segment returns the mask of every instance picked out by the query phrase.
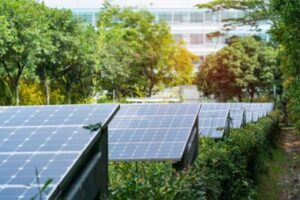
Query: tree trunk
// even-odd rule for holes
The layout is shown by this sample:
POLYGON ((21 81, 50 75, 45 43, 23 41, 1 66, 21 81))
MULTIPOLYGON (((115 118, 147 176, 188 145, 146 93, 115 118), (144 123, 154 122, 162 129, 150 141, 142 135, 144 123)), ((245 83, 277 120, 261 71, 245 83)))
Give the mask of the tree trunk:
POLYGON ((252 104, 254 97, 254 96, 256 92, 256 91, 255 87, 251 86, 247 89, 248 94, 249 93, 250 97, 250 101, 252 104))
POLYGON ((69 88, 67 91, 67 100, 68 104, 71 104, 71 92, 69 88))
POLYGON ((239 102, 242 102, 242 95, 240 94, 239 93, 238 98, 239 102))
POLYGON ((148 89, 148 97, 151 97, 152 95, 153 90, 154 86, 153 82, 152 84, 151 82, 150 85, 148 89))
POLYGON ((66 83, 66 87, 67 97, 67 103, 70 104, 71 104, 71 84, 67 79, 66 83))
POLYGON ((46 97, 46 101, 47 105, 50 105, 50 92, 47 78, 45 81, 45 87, 46 97))
POLYGON ((49 85, 47 77, 47 72, 45 66, 43 71, 44 73, 44 84, 45 88, 46 100, 46 104, 49 105, 50 105, 50 94, 49 85))
POLYGON ((252 103, 253 102, 254 94, 253 92, 250 92, 250 102, 252 103))
POLYGON ((16 106, 19 106, 20 99, 19 98, 19 85, 17 80, 15 83, 15 94, 16 102, 16 106))

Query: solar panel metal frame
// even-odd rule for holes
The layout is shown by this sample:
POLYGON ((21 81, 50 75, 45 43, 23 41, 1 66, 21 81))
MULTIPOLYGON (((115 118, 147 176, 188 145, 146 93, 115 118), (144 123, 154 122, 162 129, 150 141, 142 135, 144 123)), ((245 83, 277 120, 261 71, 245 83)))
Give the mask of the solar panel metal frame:
MULTIPOLYGON (((196 135, 196 139, 194 138, 193 137, 193 132, 196 130, 198 130, 198 121, 197 123, 198 118, 198 114, 200 110, 201 106, 201 104, 196 104, 194 105, 198 105, 198 110, 197 110, 194 118, 192 127, 190 128, 189 137, 187 141, 186 140, 185 145, 181 155, 180 158, 172 158, 174 159, 168 158, 133 158, 129 159, 127 158, 113 159, 109 158, 109 161, 119 162, 120 161, 124 161, 128 162, 135 161, 171 161, 180 163, 182 160, 185 154, 186 149, 188 148, 189 144, 192 144, 195 139, 196 141, 197 140, 197 144, 196 151, 198 148, 198 138, 196 135)), ((140 106, 141 105, 167 105, 169 104, 157 103, 151 103, 147 104, 124 104, 127 105, 133 106, 136 105, 140 106)), ((177 167, 175 163, 175 168, 179 168, 182 169, 182 165, 181 167, 178 167, 181 164, 177 164, 177 167)), ((181 103, 177 105, 185 105, 181 103)), ((186 103, 186 105, 188 105, 192 103, 190 103, 186 103)), ((122 110, 122 104, 120 109, 122 110)), ((191 159, 192 161, 195 159, 191 159)), ((119 114, 118 112, 117 116, 119 114)), ((171 104, 174 105, 176 104, 171 104)), ((187 161, 182 161, 185 162, 187 161)))
MULTIPOLYGON (((112 111, 102 123, 102 129, 96 133, 92 140, 88 144, 79 155, 75 161, 69 169, 65 171, 62 177, 58 182, 53 185, 53 187, 47 195, 47 199, 55 199, 68 198, 69 195, 82 195, 83 190, 87 190, 86 186, 78 188, 69 188, 73 185, 78 181, 84 182, 86 178, 90 179, 90 177, 82 177, 81 175, 87 167, 91 166, 86 166, 86 162, 90 164, 89 159, 97 152, 94 152, 101 148, 102 152, 101 151, 99 160, 103 160, 107 162, 104 167, 107 169, 108 155, 107 147, 108 143, 107 136, 107 126, 119 109, 119 104, 111 104, 116 106, 112 111), (96 145, 101 143, 105 145, 104 146, 96 145), (106 142, 106 148, 105 146, 106 142)), ((100 193, 106 195, 108 194, 107 190, 108 186, 107 179, 107 173, 101 177, 107 180, 102 182, 101 181, 100 185, 93 187, 100 187, 100 193)), ((12 106, 7 106, 1 108, 15 108, 12 106)), ((21 106, 24 107, 41 107, 39 106, 21 106)), ((58 106, 69 106, 67 105, 55 105, 58 106)), ((109 172, 105 168, 104 171, 109 172)), ((91 192, 91 190, 88 191, 91 192)))

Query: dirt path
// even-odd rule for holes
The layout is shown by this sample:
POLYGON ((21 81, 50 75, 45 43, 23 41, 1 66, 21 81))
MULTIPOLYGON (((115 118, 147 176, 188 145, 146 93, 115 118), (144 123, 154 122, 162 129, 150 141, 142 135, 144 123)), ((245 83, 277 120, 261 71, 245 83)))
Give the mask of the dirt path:
POLYGON ((289 128, 282 128, 281 131, 281 136, 280 145, 283 149, 285 152, 287 157, 287 161, 284 166, 284 170, 283 174, 280 178, 279 183, 281 187, 281 193, 279 199, 280 200, 300 200, 300 135, 298 134, 297 133, 295 129, 289 128))

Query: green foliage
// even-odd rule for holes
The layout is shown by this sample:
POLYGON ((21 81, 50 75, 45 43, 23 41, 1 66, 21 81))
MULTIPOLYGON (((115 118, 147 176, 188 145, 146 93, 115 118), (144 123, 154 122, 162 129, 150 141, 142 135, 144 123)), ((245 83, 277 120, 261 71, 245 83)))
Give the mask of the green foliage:
MULTIPOLYGON (((283 93, 288 102, 288 108, 291 121, 297 126, 300 116, 299 112, 300 104, 299 93, 300 81, 299 61, 300 39, 300 27, 299 23, 300 9, 300 1, 294 0, 290 1, 282 0, 272 0, 268 1, 262 0, 238 0, 234 1, 228 0, 213 0, 208 3, 200 4, 197 7, 204 8, 208 8, 214 10, 214 11, 233 8, 234 9, 245 11, 245 16, 238 19, 228 19, 226 26, 231 29, 243 25, 248 25, 257 27, 258 29, 260 24, 271 24, 271 31, 272 37, 280 50, 281 50, 281 64, 282 68, 284 92, 282 90, 280 86, 279 91, 280 97, 283 93)), ((281 78, 277 76, 277 84, 280 85, 278 82, 281 78)), ((276 74, 278 75, 279 69, 276 74)))
POLYGON ((232 130, 230 136, 220 141, 216 141, 210 138, 202 138, 200 141, 199 156, 191 167, 186 170, 179 172, 174 171, 170 166, 171 163, 138 162, 134 163, 113 163, 109 165, 110 177, 110 199, 209 199, 254 199, 256 196, 255 185, 259 174, 266 172, 265 159, 269 156, 268 152, 273 138, 276 136, 278 113, 273 113, 268 117, 262 118, 257 124, 250 124, 241 129, 232 130))
POLYGON ((122 9, 111 5, 109 3, 105 3, 100 15, 98 26, 100 38, 100 56, 101 78, 102 87, 110 91, 115 90, 118 98, 126 96, 150 96, 162 86, 170 86, 178 83, 183 84, 191 83, 192 77, 192 61, 195 60, 195 56, 188 52, 182 44, 178 44, 173 40, 169 26, 164 22, 156 23, 153 15, 146 11, 137 11, 131 8, 122 9))
POLYGON ((299 22, 300 16, 300 1, 292 1, 272 0, 272 10, 277 19, 273 21, 274 24, 271 31, 274 38, 281 45, 282 67, 285 92, 285 95, 288 101, 288 107, 290 118, 297 128, 300 130, 300 89, 300 72, 299 68, 300 60, 299 62, 300 40, 300 26, 299 22))
POLYGON ((207 3, 203 3, 197 4, 198 8, 207 8, 215 12, 216 11, 231 9, 239 10, 244 12, 244 16, 242 16, 239 18, 233 18, 225 19, 224 22, 226 22, 225 27, 229 29, 233 29, 241 26, 246 25, 254 27, 259 30, 259 25, 263 23, 268 23, 268 22, 272 17, 273 19, 272 10, 270 9, 272 0, 271 1, 259 0, 212 0, 207 3))
POLYGON ((14 95, 12 94, 14 93, 12 93, 7 80, 0 78, 0 105, 9 105, 13 104, 12 100, 14 95))
POLYGON ((242 98, 242 93, 245 89, 249 94, 251 102, 258 90, 270 90, 274 81, 274 73, 276 69, 276 61, 277 53, 274 48, 261 41, 256 40, 254 37, 243 37, 245 38, 233 37, 227 46, 215 53, 208 56, 205 61, 201 66, 196 81, 199 89, 203 91, 207 95, 213 94, 222 101, 229 100, 236 96, 241 102, 242 98))
POLYGON ((45 104, 44 98, 44 94, 42 93, 41 86, 40 84, 30 81, 20 81, 19 88, 20 86, 20 105, 41 105, 45 104))
POLYGON ((4 19, 4 30, 2 25, 0 30, 5 32, 2 36, 2 45, 5 44, 4 49, 1 50, 0 59, 0 65, 2 73, 4 73, 9 81, 10 86, 14 93, 16 104, 19 104, 19 81, 24 73, 34 76, 34 70, 38 55, 42 53, 47 42, 47 20, 45 14, 46 8, 43 4, 39 4, 34 1, 18 0, 10 0, 12 1, 0 0, 0 15, 3 22, 4 19))

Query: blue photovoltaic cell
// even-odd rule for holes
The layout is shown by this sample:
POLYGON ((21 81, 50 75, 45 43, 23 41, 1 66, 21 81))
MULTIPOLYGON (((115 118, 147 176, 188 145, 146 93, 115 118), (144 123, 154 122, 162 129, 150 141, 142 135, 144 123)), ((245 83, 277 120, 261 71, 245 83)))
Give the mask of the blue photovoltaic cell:
POLYGON ((0 199, 30 199, 38 193, 38 187, 35 170, 37 170, 39 175, 39 180, 42 186, 49 178, 53 180, 48 188, 48 195, 57 187, 77 161, 95 137, 96 133, 91 133, 82 127, 85 125, 93 124, 101 122, 105 126, 117 109, 117 105, 109 104, 104 104, 100 105, 97 104, 93 105, 70 105, 44 106, 0 107, 0 199))
POLYGON ((224 134, 227 127, 228 120, 229 110, 202 110, 202 107, 199 113, 199 131, 200 135, 215 138, 222 138, 224 134))
POLYGON ((245 112, 243 108, 241 109, 230 109, 230 127, 235 128, 241 128, 242 124, 244 124, 244 112, 245 112))
POLYGON ((204 110, 207 111, 205 110, 214 111, 225 110, 229 110, 230 108, 230 103, 202 103, 201 110, 204 111, 204 110))
POLYGON ((181 159, 191 133, 201 104, 129 104, 127 105, 122 105, 120 110, 109 125, 109 160, 115 161, 146 160, 172 160, 177 161, 181 159))

